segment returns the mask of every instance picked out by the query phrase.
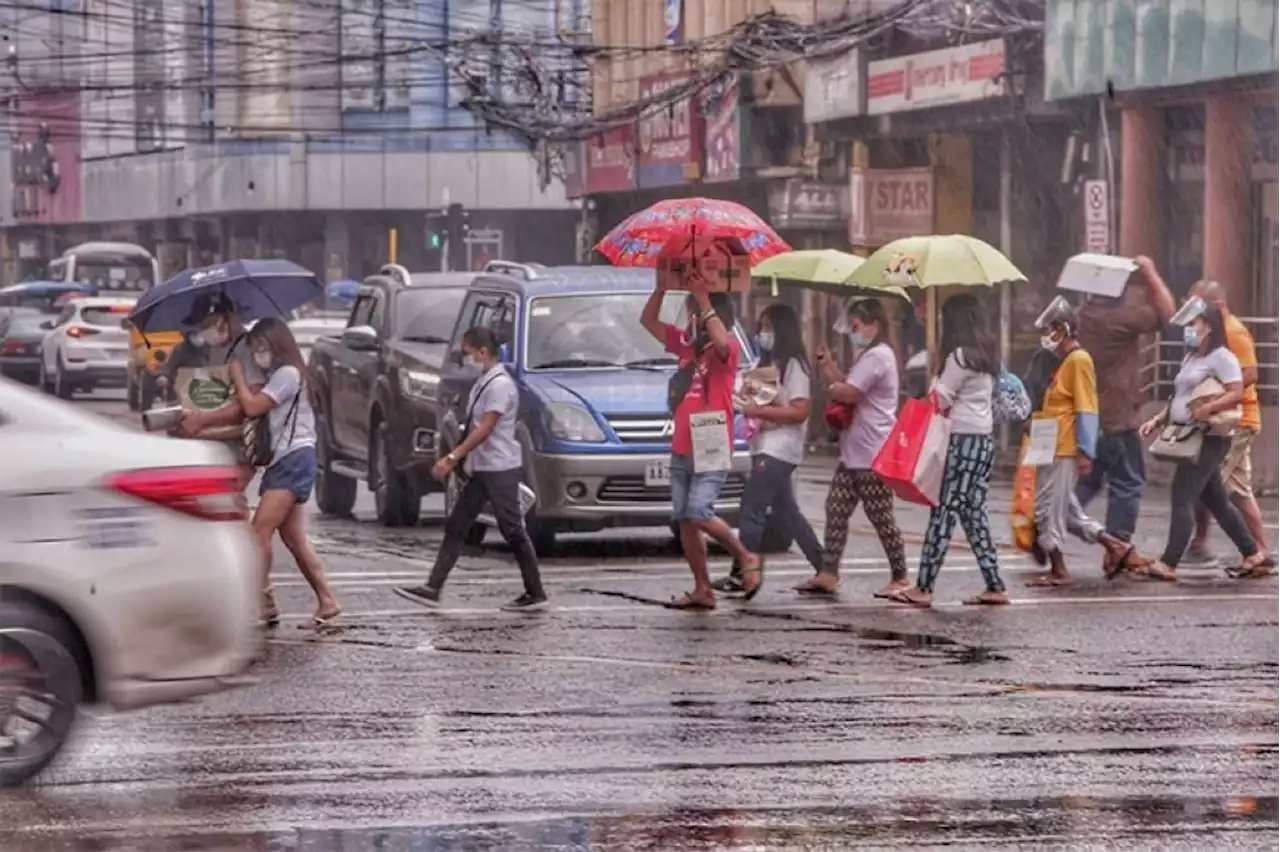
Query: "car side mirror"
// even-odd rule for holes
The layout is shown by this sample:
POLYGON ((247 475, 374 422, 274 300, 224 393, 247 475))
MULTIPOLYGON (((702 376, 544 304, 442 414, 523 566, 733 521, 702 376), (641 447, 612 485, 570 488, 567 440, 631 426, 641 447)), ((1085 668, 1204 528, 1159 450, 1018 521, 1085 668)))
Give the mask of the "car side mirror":
POLYGON ((344 346, 354 351, 369 351, 378 349, 378 336, 376 331, 373 327, 366 325, 348 327, 342 334, 342 341, 344 346))
POLYGON ((52 320, 47 320, 40 323, 40 328, 46 330, 51 330, 56 326, 52 320))

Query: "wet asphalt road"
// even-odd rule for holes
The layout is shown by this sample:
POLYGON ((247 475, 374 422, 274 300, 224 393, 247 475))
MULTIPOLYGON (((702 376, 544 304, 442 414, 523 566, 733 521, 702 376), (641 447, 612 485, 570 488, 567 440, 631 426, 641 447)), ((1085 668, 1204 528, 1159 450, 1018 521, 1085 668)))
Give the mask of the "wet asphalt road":
MULTIPOLYGON (((439 498, 428 498, 428 521, 410 532, 378 529, 366 496, 353 520, 316 519, 312 529, 347 614, 342 631, 321 637, 299 628, 312 608, 305 585, 283 557, 274 572, 288 620, 264 645, 259 685, 186 704, 123 715, 93 712, 64 756, 36 785, 0 795, 0 849, 31 850, 843 849, 848 848, 1275 849, 1277 825, 1277 585, 1274 578, 1240 585, 1215 572, 1188 572, 1176 586, 1102 580, 1082 549, 1075 587, 1048 591, 1022 588, 1032 567, 1011 555, 1001 563, 1017 604, 978 612, 957 604, 981 586, 971 555, 958 540, 941 578, 936 611, 904 610, 870 599, 887 574, 879 545, 859 516, 846 557, 841 601, 799 601, 788 588, 809 573, 798 554, 771 560, 765 590, 750 605, 724 600, 713 614, 676 613, 660 604, 687 587, 687 570, 661 533, 566 538, 565 555, 543 566, 555 609, 539 615, 500 614, 495 607, 519 592, 518 574, 498 544, 465 558, 452 579, 442 615, 416 610, 389 591, 424 575, 440 539, 439 498)), ((1151 497, 1143 547, 1158 547, 1161 503, 1151 497)), ((822 487, 805 484, 805 509, 820 518, 822 487)), ((903 528, 922 531, 924 515, 904 509, 903 528)))

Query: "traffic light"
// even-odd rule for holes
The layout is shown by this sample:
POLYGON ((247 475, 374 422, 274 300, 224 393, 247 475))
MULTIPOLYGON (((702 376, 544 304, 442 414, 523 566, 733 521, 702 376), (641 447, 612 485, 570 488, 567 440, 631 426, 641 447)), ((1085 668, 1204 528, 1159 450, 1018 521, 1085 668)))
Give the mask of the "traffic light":
POLYGON ((451 203, 446 210, 446 237, 448 249, 448 265, 451 270, 460 270, 465 269, 466 257, 465 240, 468 229, 468 215, 462 203, 451 203))

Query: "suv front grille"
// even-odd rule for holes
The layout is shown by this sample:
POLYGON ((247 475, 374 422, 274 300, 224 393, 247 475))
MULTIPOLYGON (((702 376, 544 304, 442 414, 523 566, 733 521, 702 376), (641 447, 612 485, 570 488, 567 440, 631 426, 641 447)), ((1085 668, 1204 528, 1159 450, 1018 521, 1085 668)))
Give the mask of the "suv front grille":
POLYGON ((611 429, 615 432, 622 443, 654 443, 658 444, 669 443, 675 430, 672 418, 659 415, 610 415, 606 419, 611 429))
MULTIPOLYGON (((643 476, 630 475, 607 477, 597 492, 597 499, 602 503, 614 503, 629 502, 652 503, 671 502, 671 490, 669 486, 646 486, 643 476)), ((745 479, 741 474, 730 473, 720 494, 719 500, 739 501, 745 488, 745 479)))

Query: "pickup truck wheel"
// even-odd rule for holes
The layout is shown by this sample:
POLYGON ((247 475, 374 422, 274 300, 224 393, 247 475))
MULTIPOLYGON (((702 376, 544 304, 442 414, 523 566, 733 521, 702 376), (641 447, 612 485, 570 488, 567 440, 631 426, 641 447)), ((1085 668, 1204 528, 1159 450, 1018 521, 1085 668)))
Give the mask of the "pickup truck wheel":
MULTIPOLYGON (((451 472, 446 479, 444 496, 446 523, 456 504, 461 485, 460 480, 456 473, 451 472)), ((464 544, 473 547, 481 546, 487 533, 487 528, 484 524, 474 523, 464 536, 464 544)))
POLYGON ((414 526, 419 522, 421 499, 406 477, 393 467, 390 457, 387 423, 381 422, 374 431, 370 456, 376 469, 376 485, 374 492, 376 511, 379 521, 388 527, 414 526))
POLYGON ((322 415, 316 415, 317 466, 315 488, 317 505, 323 514, 341 517, 350 516, 356 499, 357 481, 338 475, 332 471, 332 452, 327 421, 322 415))
POLYGON ((83 679, 67 626, 48 612, 24 602, 0 602, 0 686, 0 788, 19 785, 42 771, 56 756, 69 738, 83 694, 83 679))

